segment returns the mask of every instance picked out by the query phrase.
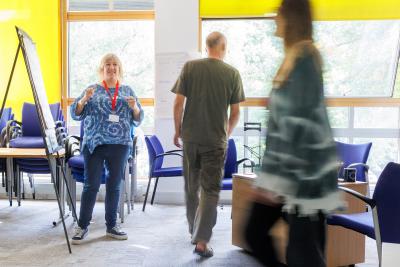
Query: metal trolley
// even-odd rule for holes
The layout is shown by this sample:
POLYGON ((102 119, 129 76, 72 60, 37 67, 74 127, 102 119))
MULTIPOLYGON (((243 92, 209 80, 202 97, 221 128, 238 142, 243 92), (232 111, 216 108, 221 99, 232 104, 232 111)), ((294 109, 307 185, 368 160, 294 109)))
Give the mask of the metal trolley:
MULTIPOLYGON (((245 140, 244 149, 244 158, 250 158, 255 164, 254 168, 255 167, 256 169, 260 167, 261 163, 261 136, 262 130, 261 123, 259 122, 244 122, 244 142, 245 140), (251 145, 253 146, 248 145, 248 137, 249 131, 256 131, 256 135, 258 135, 258 141, 255 145, 251 145)), ((244 163, 243 166, 244 170, 253 168, 253 167, 249 164, 244 163)), ((250 135, 253 136, 255 135, 250 135)))

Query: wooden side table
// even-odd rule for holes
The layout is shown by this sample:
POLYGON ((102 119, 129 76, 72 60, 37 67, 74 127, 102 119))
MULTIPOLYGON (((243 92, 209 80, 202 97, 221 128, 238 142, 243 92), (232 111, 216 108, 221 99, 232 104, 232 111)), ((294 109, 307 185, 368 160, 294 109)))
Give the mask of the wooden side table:
MULTIPOLYGON (((327 267, 333 267, 349 265, 364 262, 365 260, 365 236, 339 226, 327 226, 327 242, 326 246, 327 262, 327 267)), ((247 219, 251 209, 249 195, 253 181, 257 177, 253 174, 234 174, 233 179, 232 206, 232 244, 248 251, 248 247, 244 239, 243 230, 247 222, 247 219)), ((287 237, 288 229, 287 225, 283 220, 279 220, 271 230, 276 242, 276 246, 278 249, 278 256, 281 261, 285 263, 285 253, 287 241, 287 237)), ((359 200, 347 194, 343 193, 344 198, 348 204, 348 209, 343 213, 357 213, 366 211, 366 206, 359 200)), ((354 183, 339 183, 340 185, 357 191, 365 195, 367 190, 367 183, 363 182, 358 182, 354 183)))

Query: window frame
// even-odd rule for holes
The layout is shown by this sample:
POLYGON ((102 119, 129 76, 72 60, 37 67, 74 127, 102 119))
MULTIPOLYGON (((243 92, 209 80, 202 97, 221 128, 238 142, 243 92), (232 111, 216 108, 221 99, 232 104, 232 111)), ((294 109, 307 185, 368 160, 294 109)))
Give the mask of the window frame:
MULTIPOLYGON (((400 158, 400 140, 398 137, 398 129, 385 129, 363 128, 354 128, 354 116, 355 108, 362 107, 396 107, 400 115, 400 97, 395 97, 396 82, 398 71, 400 67, 400 37, 397 48, 397 66, 392 77, 392 95, 388 97, 326 97, 325 102, 327 107, 346 107, 349 111, 349 118, 347 128, 333 128, 333 133, 336 138, 340 138, 343 137, 348 138, 349 143, 353 143, 355 138, 397 138, 398 153, 397 157, 400 158)), ((270 100, 269 97, 247 97, 245 101, 239 106, 244 107, 244 116, 246 117, 248 113, 248 109, 252 107, 266 107, 267 109, 270 100)), ((243 17, 239 18, 200 18, 199 33, 199 51, 202 51, 202 46, 201 42, 202 38, 202 24, 203 20, 212 20, 253 19, 273 19, 270 17, 243 17)), ((246 144, 246 136, 244 135, 243 126, 239 125, 233 131, 232 136, 236 136, 243 137, 246 144)), ((262 128, 261 134, 265 134, 267 130, 266 128, 262 128)), ((371 186, 375 186, 373 182, 371 186)))
MULTIPOLYGON (((74 102, 75 98, 69 97, 68 92, 69 85, 68 60, 68 23, 74 21, 119 21, 123 20, 127 21, 138 20, 155 20, 155 14, 154 10, 126 11, 68 11, 68 0, 62 0, 60 11, 61 13, 61 33, 62 45, 61 49, 62 65, 62 71, 61 78, 62 76, 61 93, 62 98, 61 100, 62 110, 65 118, 67 118, 67 108, 74 102)), ((138 98, 143 106, 154 106, 154 98, 138 98)))
MULTIPOLYGON (((397 62, 395 70, 392 76, 392 83, 391 85, 392 89, 392 93, 390 97, 380 97, 382 96, 371 97, 365 96, 367 97, 326 97, 326 103, 327 107, 395 107, 400 106, 400 98, 394 97, 394 92, 396 85, 397 71, 400 66, 400 37, 399 39, 397 49, 397 62)), ((203 50, 201 39, 202 41, 202 25, 203 21, 207 21, 230 20, 272 20, 275 18, 272 16, 267 16, 263 17, 226 17, 222 18, 200 17, 199 22, 199 51, 203 50)), ((268 107, 269 97, 246 97, 245 102, 241 104, 241 106, 250 107, 268 107)))

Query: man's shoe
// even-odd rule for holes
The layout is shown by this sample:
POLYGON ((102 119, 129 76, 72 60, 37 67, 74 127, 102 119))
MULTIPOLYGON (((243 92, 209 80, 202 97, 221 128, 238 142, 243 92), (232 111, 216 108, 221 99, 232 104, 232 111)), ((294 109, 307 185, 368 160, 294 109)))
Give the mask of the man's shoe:
POLYGON ((115 239, 122 240, 127 240, 128 238, 128 237, 127 233, 123 232, 119 226, 114 226, 113 228, 109 229, 107 229, 106 234, 106 235, 115 239))
POLYGON ((85 237, 87 236, 88 232, 88 228, 84 229, 83 229, 78 226, 77 225, 75 229, 75 233, 74 236, 72 238, 71 243, 75 245, 81 244, 85 237))
POLYGON ((202 257, 212 257, 214 253, 212 248, 208 246, 206 246, 204 250, 200 250, 196 248, 198 247, 196 246, 193 252, 194 253, 195 253, 201 256, 202 257))

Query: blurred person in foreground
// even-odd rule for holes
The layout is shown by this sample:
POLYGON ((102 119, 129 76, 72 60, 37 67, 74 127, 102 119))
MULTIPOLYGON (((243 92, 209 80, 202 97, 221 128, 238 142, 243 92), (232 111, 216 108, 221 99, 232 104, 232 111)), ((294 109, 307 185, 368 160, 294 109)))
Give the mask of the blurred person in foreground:
POLYGON ((213 250, 208 246, 217 217, 217 207, 223 174, 227 144, 227 140, 231 134, 239 119, 240 112, 239 103, 245 100, 241 77, 238 71, 233 67, 223 62, 226 52, 227 41, 224 35, 219 32, 213 32, 208 35, 206 41, 208 58, 190 61, 185 64, 179 77, 172 90, 176 95, 174 106, 174 116, 175 128, 174 145, 182 147, 178 139, 182 138, 183 144, 183 160, 185 187, 186 213, 192 244, 196 245, 194 252, 203 257, 213 257, 213 250), (228 108, 230 109, 228 118, 228 108))
POLYGON ((251 214, 245 232, 246 240, 254 256, 263 264, 270 267, 286 266, 278 261, 272 238, 269 231, 281 216, 288 222, 289 232, 286 259, 288 266, 320 267, 325 266, 326 215, 342 205, 337 187, 337 164, 336 151, 324 101, 321 57, 312 40, 312 18, 309 0, 283 0, 276 16, 276 36, 283 38, 285 53, 284 59, 274 79, 269 104, 270 114, 265 152, 261 169, 256 180, 251 214))

